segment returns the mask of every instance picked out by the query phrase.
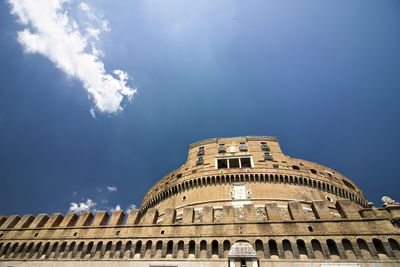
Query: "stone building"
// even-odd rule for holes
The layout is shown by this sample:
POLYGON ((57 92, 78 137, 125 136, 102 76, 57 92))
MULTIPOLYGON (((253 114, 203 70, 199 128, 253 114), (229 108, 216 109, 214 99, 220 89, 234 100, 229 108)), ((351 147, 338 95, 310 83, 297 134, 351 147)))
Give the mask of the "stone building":
POLYGON ((400 206, 389 198, 385 199, 385 207, 377 208, 370 204, 357 186, 349 179, 334 170, 316 163, 289 157, 283 154, 276 137, 248 137, 222 138, 204 140, 190 145, 186 163, 163 178, 148 191, 139 209, 131 211, 127 216, 120 210, 110 215, 104 211, 93 214, 88 212, 78 215, 74 213, 46 215, 47 214, 0 217, 0 266, 208 266, 264 267, 271 266, 400 266, 400 206))

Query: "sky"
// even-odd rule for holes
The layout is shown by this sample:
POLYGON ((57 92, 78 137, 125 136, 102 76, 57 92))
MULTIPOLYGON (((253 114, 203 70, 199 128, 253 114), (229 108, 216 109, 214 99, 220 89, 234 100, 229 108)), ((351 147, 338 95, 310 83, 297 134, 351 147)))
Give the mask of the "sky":
POLYGON ((381 207, 381 197, 386 195, 400 202, 400 74, 400 0, 304 0, 249 0, 139 0, 135 1, 121 0, 2 0, 0 6, 0 215, 79 212, 138 208, 148 189, 165 175, 180 166, 186 161, 189 144, 207 138, 257 135, 278 137, 281 147, 286 155, 319 163, 334 169, 354 181, 370 201, 381 207))

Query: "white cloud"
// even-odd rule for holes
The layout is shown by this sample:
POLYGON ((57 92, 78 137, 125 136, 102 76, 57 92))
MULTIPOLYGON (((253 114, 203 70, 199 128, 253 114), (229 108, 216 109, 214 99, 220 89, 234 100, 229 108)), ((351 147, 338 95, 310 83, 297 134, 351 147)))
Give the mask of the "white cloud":
POLYGON ((97 204, 89 198, 85 201, 87 202, 76 203, 74 202, 70 203, 70 205, 69 212, 73 212, 80 213, 88 211, 94 212, 98 211, 95 208, 97 204))
POLYGON ((120 205, 116 205, 116 207, 115 208, 111 208, 110 212, 111 211, 112 212, 116 211, 120 211, 121 209, 120 205))
POLYGON ((106 188, 107 188, 109 192, 117 192, 117 187, 115 186, 106 186, 106 188))
POLYGON ((136 209, 136 205, 135 204, 131 204, 127 207, 126 212, 129 213, 130 213, 131 210, 136 209))
POLYGON ((93 99, 95 107, 89 110, 94 118, 96 111, 107 113, 116 113, 123 110, 122 103, 125 99, 130 101, 137 90, 127 86, 128 77, 127 73, 121 70, 115 70, 110 73, 107 72, 100 57, 102 53, 94 47, 94 43, 89 41, 98 39, 100 32, 109 30, 108 21, 97 18, 86 3, 80 3, 80 8, 93 23, 99 25, 98 28, 90 24, 84 29, 74 20, 66 10, 65 6, 72 3, 72 0, 8 0, 12 8, 11 13, 17 16, 25 28, 18 32, 18 40, 24 48, 26 53, 39 53, 49 58, 54 64, 68 75, 75 78, 79 79, 88 93, 90 99, 93 99))

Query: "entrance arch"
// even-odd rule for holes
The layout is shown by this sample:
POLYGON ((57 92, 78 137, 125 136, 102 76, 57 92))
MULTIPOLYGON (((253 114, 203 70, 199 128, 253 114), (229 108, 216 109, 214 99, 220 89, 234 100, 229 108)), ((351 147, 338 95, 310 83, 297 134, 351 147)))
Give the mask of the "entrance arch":
POLYGON ((243 267, 258 267, 258 262, 257 260, 258 256, 255 250, 251 244, 249 242, 245 241, 238 241, 232 245, 228 254, 229 262, 229 267, 234 267, 238 266, 243 267))

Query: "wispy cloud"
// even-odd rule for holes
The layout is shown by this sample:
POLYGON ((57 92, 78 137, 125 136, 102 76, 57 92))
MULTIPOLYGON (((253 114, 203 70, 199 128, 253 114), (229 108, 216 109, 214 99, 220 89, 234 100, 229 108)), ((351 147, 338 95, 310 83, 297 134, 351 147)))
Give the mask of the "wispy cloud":
POLYGON ((120 211, 121 209, 120 205, 116 205, 114 209, 113 207, 110 211, 112 212, 116 211, 120 211))
POLYGON ((110 192, 117 192, 117 187, 115 186, 106 186, 107 190, 110 192))
POLYGON ((95 43, 99 38, 100 32, 109 30, 108 21, 97 17, 86 3, 82 2, 79 5, 81 12, 85 13, 88 22, 81 25, 75 20, 71 16, 67 11, 66 6, 72 4, 73 0, 7 0, 11 5, 11 13, 17 16, 25 28, 18 32, 18 40, 23 47, 26 53, 39 53, 49 58, 54 64, 68 75, 75 78, 79 79, 88 93, 89 98, 93 99, 95 107, 90 110, 93 117, 96 111, 112 114, 123 110, 122 103, 125 99, 130 101, 137 90, 127 85, 128 77, 127 73, 118 69, 108 73, 100 57, 103 55, 102 51, 96 49, 95 43))
POLYGON ((97 205, 98 204, 89 198, 85 201, 87 202, 76 203, 74 202, 70 203, 69 213, 70 212, 75 212, 80 214, 80 213, 88 211, 95 212, 98 210, 95 208, 97 205))
POLYGON ((126 212, 129 213, 130 213, 131 210, 136 209, 136 205, 135 204, 131 204, 127 207, 126 212))

